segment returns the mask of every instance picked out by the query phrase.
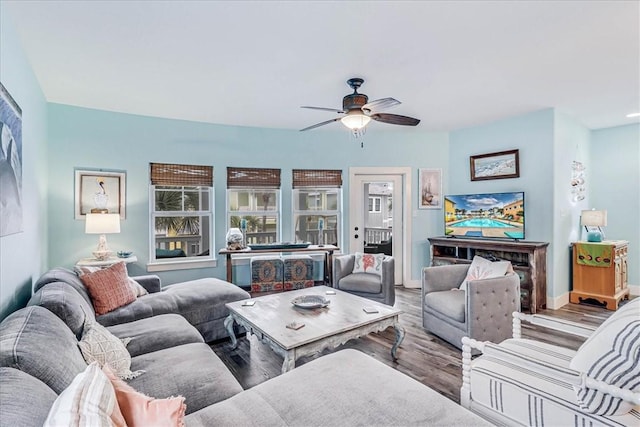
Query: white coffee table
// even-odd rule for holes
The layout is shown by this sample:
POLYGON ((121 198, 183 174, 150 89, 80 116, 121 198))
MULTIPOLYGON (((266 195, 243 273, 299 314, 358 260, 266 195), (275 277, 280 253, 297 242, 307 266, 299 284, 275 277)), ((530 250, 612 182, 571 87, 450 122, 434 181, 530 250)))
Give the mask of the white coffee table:
POLYGON ((396 361, 396 352, 405 335, 404 329, 397 320, 401 310, 338 290, 323 285, 310 288, 253 298, 254 306, 243 306, 244 300, 225 304, 230 313, 224 323, 231 339, 232 348, 236 349, 237 341, 233 329, 234 323, 243 326, 247 332, 253 334, 284 358, 282 374, 294 368, 296 359, 304 356, 318 353, 327 348, 335 348, 353 339, 391 327, 395 328, 396 338, 391 350, 392 357, 396 361), (305 294, 320 294, 332 302, 326 308, 305 309, 296 307, 290 302, 296 297, 305 294), (294 322, 306 324, 301 328, 296 330, 287 328, 286 325, 294 322), (369 314, 364 311, 364 307, 374 307, 378 312, 369 314), (326 291, 334 291, 336 295, 327 295, 326 291))

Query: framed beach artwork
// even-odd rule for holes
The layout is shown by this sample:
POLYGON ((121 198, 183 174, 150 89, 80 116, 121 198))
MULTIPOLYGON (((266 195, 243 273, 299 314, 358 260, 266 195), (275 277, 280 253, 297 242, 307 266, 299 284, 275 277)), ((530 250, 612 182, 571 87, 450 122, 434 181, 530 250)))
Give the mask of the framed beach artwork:
POLYGON ((419 169, 419 209, 441 209, 443 201, 442 198, 442 169, 419 169))
POLYGON ((126 173, 118 171, 88 170, 83 170, 75 169, 75 219, 85 219, 87 213, 119 213, 121 219, 125 219, 125 209, 126 173))
POLYGON ((23 232, 23 209, 22 176, 22 110, 4 86, 0 82, 0 237, 23 232))
POLYGON ((511 150, 472 156, 470 156, 470 171, 471 181, 490 180, 495 179, 516 178, 520 176, 519 169, 519 149, 511 150))

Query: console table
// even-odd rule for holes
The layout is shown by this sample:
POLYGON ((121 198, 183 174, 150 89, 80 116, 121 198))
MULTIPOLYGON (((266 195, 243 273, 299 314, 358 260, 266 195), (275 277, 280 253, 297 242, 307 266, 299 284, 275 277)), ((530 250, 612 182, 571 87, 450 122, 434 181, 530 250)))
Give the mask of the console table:
POLYGON ((431 245, 431 266, 465 263, 471 263, 475 255, 491 260, 509 260, 520 279, 521 307, 529 309, 530 313, 535 313, 539 309, 546 308, 546 254, 549 243, 545 242, 517 241, 442 237, 428 238, 431 245))
POLYGON ((277 253, 293 253, 304 252, 308 253, 312 252, 319 253, 323 252, 325 256, 324 269, 324 281, 328 286, 332 286, 332 277, 333 253, 339 250, 339 247, 332 245, 309 245, 308 247, 302 248, 254 249, 249 248, 238 250, 229 250, 225 248, 221 249, 218 253, 226 256, 226 280, 231 283, 233 283, 232 270, 232 260, 234 256, 245 256, 256 254, 256 255, 268 253, 272 254, 277 253))

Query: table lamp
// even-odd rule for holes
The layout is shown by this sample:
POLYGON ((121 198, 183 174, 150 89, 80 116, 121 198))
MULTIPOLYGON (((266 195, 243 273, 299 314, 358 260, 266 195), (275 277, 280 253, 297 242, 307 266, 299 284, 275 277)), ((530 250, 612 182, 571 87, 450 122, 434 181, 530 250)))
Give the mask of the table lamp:
POLYGON ((116 233, 120 233, 120 214, 96 213, 87 213, 86 216, 85 233, 90 234, 100 234, 99 241, 96 251, 93 252, 94 257, 99 260, 106 260, 111 256, 112 252, 107 245, 106 234, 116 233))
POLYGON ((587 231, 587 242, 601 242, 604 238, 604 234, 600 228, 607 225, 607 210, 593 210, 583 210, 581 214, 581 225, 583 225, 587 231), (598 230, 590 230, 589 227, 597 227, 598 230))

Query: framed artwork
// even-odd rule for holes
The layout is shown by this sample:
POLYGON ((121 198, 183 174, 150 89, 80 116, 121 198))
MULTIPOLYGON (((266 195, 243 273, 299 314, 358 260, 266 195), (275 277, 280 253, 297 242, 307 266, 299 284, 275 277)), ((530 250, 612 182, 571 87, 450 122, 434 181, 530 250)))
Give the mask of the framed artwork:
POLYGON ((442 198, 442 169, 419 169, 419 209, 441 209, 443 201, 442 198))
POLYGON ((83 170, 75 169, 75 219, 85 219, 87 213, 119 213, 121 219, 125 219, 125 205, 126 173, 117 171, 89 170, 83 170))
POLYGON ((513 150, 470 156, 470 171, 471 181, 489 180, 496 179, 515 178, 519 177, 519 149, 513 150))
POLYGON ((23 232, 22 155, 22 113, 21 109, 4 86, 0 82, 0 204, 1 208, 0 223, 0 237, 23 232))

